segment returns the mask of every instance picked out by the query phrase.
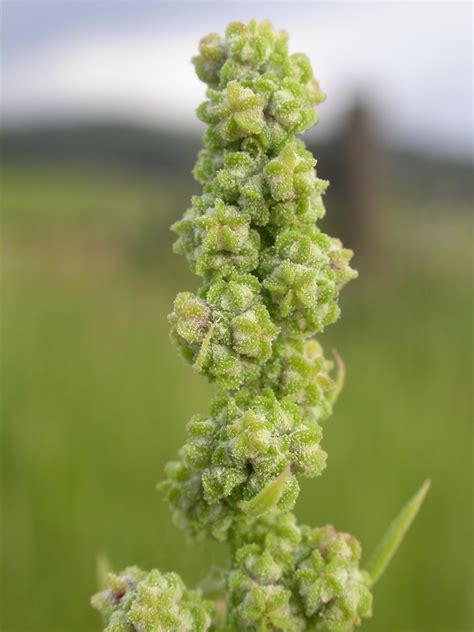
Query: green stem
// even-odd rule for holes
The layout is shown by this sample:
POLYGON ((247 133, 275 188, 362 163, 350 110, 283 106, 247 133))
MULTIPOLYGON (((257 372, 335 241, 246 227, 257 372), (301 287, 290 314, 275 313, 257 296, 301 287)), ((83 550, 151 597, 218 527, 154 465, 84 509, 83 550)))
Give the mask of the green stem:
POLYGON ((366 569, 371 577, 371 586, 375 585, 384 572, 398 548, 405 535, 415 518, 423 502, 430 487, 431 481, 427 479, 412 499, 410 499, 390 525, 370 558, 366 569))

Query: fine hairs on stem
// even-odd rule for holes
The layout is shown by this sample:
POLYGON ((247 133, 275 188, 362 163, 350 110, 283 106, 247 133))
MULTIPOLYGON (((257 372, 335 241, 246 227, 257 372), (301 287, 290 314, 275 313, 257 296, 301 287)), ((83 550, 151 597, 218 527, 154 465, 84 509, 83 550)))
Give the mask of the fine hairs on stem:
POLYGON ((185 360, 218 387, 208 413, 195 415, 187 425, 188 439, 175 460, 166 466, 166 478, 159 486, 169 505, 176 525, 192 540, 208 537, 227 545, 230 562, 203 581, 199 589, 189 590, 175 572, 143 571, 134 565, 117 574, 109 571, 106 558, 99 557, 98 574, 103 590, 92 598, 92 605, 102 613, 106 632, 159 632, 252 631, 259 632, 350 631, 372 613, 372 588, 382 574, 426 496, 428 481, 395 519, 365 569, 360 566, 361 547, 352 534, 338 532, 330 525, 315 528, 299 524, 293 511, 299 492, 299 478, 320 476, 326 466, 326 454, 321 446, 323 427, 342 388, 345 375, 343 359, 334 351, 335 362, 327 358, 315 337, 339 318, 338 296, 344 285, 358 275, 350 266, 352 252, 319 229, 317 223, 325 214, 323 195, 329 183, 317 177, 315 159, 298 136, 317 122, 315 107, 325 99, 305 54, 288 54, 287 33, 275 30, 269 22, 229 23, 224 36, 212 33, 201 40, 198 55, 192 59, 198 76, 208 87, 205 100, 196 112, 207 127, 193 174, 203 190, 172 229, 178 235, 174 251, 186 257, 192 271, 203 280, 197 293, 179 292, 169 317, 172 338, 185 360))

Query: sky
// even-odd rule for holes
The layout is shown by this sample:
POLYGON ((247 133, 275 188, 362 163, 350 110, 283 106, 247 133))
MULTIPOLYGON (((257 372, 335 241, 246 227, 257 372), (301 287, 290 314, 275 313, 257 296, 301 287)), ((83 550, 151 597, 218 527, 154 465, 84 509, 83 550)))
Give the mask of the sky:
POLYGON ((470 2, 338 2, 195 2, 146 0, 2 0, 1 76, 2 82, 1 112, 3 125, 47 123, 80 119, 116 119, 157 126, 194 130, 200 126, 193 111, 204 97, 204 88, 195 75, 190 60, 201 37, 211 31, 222 32, 230 20, 267 19, 290 33, 290 52, 303 51, 309 55, 316 75, 329 98, 320 108, 320 127, 323 136, 333 131, 355 98, 364 100, 377 113, 382 131, 392 143, 440 152, 466 155, 472 153, 472 6, 470 2))

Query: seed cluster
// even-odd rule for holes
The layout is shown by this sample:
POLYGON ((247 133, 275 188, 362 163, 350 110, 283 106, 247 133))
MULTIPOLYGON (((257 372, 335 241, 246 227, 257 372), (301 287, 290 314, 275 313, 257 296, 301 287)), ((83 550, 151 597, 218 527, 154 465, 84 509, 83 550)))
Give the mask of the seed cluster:
POLYGON ((107 581, 107 589, 92 598, 92 605, 101 612, 106 622, 105 632, 149 632, 153 631, 184 632, 204 632, 210 628, 214 608, 212 602, 202 600, 199 591, 188 591, 177 573, 161 573, 157 570, 146 572, 136 567, 129 567, 117 575, 110 572, 107 581))
MULTIPOLYGON (((316 529, 298 525, 292 512, 299 490, 298 477, 320 476, 327 458, 321 446, 322 422, 330 415, 342 382, 314 336, 339 317, 338 297, 343 285, 358 275, 349 265, 352 253, 319 229, 316 222, 324 216, 323 196, 328 183, 317 177, 315 159, 297 136, 317 122, 315 108, 324 98, 305 54, 288 54, 286 33, 274 30, 269 22, 230 23, 223 37, 213 33, 201 40, 198 56, 193 59, 197 74, 208 86, 206 100, 197 108, 198 117, 208 125, 194 172, 203 189, 173 228, 178 237, 174 250, 187 258, 192 271, 203 279, 198 293, 178 293, 170 316, 171 336, 184 358, 218 387, 208 414, 194 416, 187 425, 188 437, 175 462, 168 464, 162 487, 176 522, 191 538, 210 537, 230 544, 232 563, 224 578, 227 604, 224 627, 212 629, 262 631, 349 630, 370 612, 371 601, 366 574, 359 570, 360 547, 352 536, 336 533, 332 527, 316 529)), ((211 625, 209 606, 195 593, 188 593, 173 575, 171 592, 169 575, 133 573, 113 579, 110 588, 93 601, 109 625, 107 631, 207 630, 211 625), (168 604, 182 627, 148 618, 157 607, 165 618, 168 604), (126 583, 122 598, 118 597, 113 582, 126 583), (151 581, 154 598, 144 597, 151 581), (124 627, 110 627, 115 619, 124 627)))
POLYGON ((333 632, 351 630, 354 624, 360 623, 362 617, 370 616, 372 599, 368 586, 369 578, 366 572, 359 569, 360 545, 350 534, 337 533, 331 525, 313 529, 304 525, 298 525, 293 513, 271 512, 253 524, 249 534, 248 524, 241 520, 234 537, 238 543, 234 558, 234 566, 228 579, 231 609, 231 630, 281 630, 287 632, 300 632, 322 630, 333 632))
POLYGON ((320 445, 322 433, 319 423, 330 411, 335 388, 330 364, 313 336, 339 317, 338 291, 357 274, 348 266, 352 252, 344 249, 339 241, 322 233, 315 222, 325 214, 322 196, 328 184, 317 177, 314 158, 295 135, 310 127, 316 120, 315 106, 323 98, 307 58, 302 54, 288 55, 286 33, 275 31, 269 23, 232 24, 223 38, 213 34, 201 40, 200 55, 193 60, 199 76, 209 84, 206 101, 198 108, 198 116, 209 125, 194 173, 204 189, 172 229, 179 235, 174 249, 187 257, 193 271, 204 279, 198 294, 178 293, 170 319, 172 336, 183 356, 220 388, 209 415, 194 418, 188 425, 189 440, 180 453, 180 460, 168 467, 168 479, 164 486, 176 520, 190 535, 213 535, 222 540, 238 515, 242 502, 256 496, 288 466, 292 467, 278 502, 282 512, 292 508, 299 490, 296 475, 319 476, 326 461, 320 445))

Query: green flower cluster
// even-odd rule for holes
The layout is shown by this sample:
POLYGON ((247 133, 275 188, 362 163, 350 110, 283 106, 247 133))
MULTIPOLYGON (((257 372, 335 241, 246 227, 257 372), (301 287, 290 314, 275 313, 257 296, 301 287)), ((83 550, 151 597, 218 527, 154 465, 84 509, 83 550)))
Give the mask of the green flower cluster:
POLYGON ((314 229, 308 229, 307 234, 301 234, 296 230, 281 232, 276 239, 273 247, 265 252, 261 265, 264 287, 270 295, 271 313, 275 320, 287 333, 310 335, 320 332, 328 325, 336 321, 340 313, 337 300, 339 290, 346 281, 354 277, 354 273, 348 266, 347 262, 351 255, 350 251, 341 248, 339 240, 332 239, 314 229))
POLYGON ((322 233, 314 222, 325 214, 322 196, 328 184, 317 177, 314 157, 294 135, 316 122, 314 106, 324 98, 313 77, 311 66, 304 54, 288 55, 286 34, 274 30, 269 23, 229 24, 224 38, 212 34, 201 41, 199 56, 193 59, 199 76, 209 84, 207 99, 198 109, 199 117, 209 125, 194 173, 204 186, 202 195, 193 197, 192 205, 172 228, 179 235, 174 249, 187 257, 193 271, 205 279, 198 293, 178 293, 170 318, 171 335, 185 359, 222 389, 208 417, 194 418, 187 427, 190 437, 178 460, 167 468, 168 480, 164 486, 177 523, 194 536, 211 533, 222 539, 245 502, 250 500, 278 477, 287 465, 292 468, 278 502, 281 509, 288 510, 298 494, 296 475, 320 475, 325 462, 318 422, 329 416, 338 388, 330 375, 331 365, 312 336, 339 318, 338 291, 357 274, 349 266, 351 251, 343 249, 340 242, 322 233))
POLYGON ((172 325, 171 336, 181 351, 183 357, 192 362, 195 368, 217 382, 223 388, 234 389, 258 377, 262 364, 272 356, 272 343, 280 330, 271 320, 267 308, 263 305, 260 281, 251 274, 234 273, 225 281, 221 279, 205 286, 200 293, 202 298, 185 291, 176 297, 173 313, 168 317, 172 325))
POLYGON ((332 403, 337 396, 342 377, 340 365, 338 378, 332 379, 333 363, 325 358, 321 345, 314 339, 288 338, 279 341, 275 344, 272 357, 266 365, 261 377, 262 387, 272 388, 278 398, 288 397, 298 405, 306 418, 321 422, 328 418, 332 412, 332 403))
POLYGON ((315 106, 324 99, 305 54, 288 54, 286 33, 274 30, 269 22, 230 23, 223 38, 215 33, 203 38, 194 61, 197 74, 208 85, 207 98, 198 108, 198 117, 208 125, 193 174, 202 185, 202 194, 192 198, 191 206, 172 227, 178 237, 174 249, 186 257, 193 272, 203 279, 197 293, 180 292, 170 315, 171 337, 185 359, 219 388, 208 415, 195 415, 187 425, 188 440, 166 469, 167 478, 161 485, 175 521, 190 538, 210 537, 230 544, 231 565, 223 574, 225 609, 213 609, 196 591, 187 591, 178 575, 141 571, 134 567, 108 578, 108 589, 93 598, 93 605, 103 614, 107 632, 218 631, 290 632, 319 631, 348 632, 371 614, 370 580, 382 574, 385 562, 374 561, 371 577, 359 568, 360 546, 354 538, 328 527, 314 529, 298 525, 292 511, 299 492, 298 476, 319 476, 326 464, 321 425, 330 415, 344 378, 343 364, 335 353, 338 374, 314 337, 339 317, 338 299, 341 288, 358 274, 349 266, 352 252, 321 231, 316 223, 325 215, 323 196, 328 183, 317 177, 315 159, 296 136, 317 122, 315 106))
POLYGON ((231 609, 231 630, 281 630, 287 632, 317 631, 340 632, 348 631, 361 622, 361 618, 370 616, 372 600, 369 588, 370 579, 367 573, 359 569, 360 545, 351 535, 337 532, 330 526, 315 529, 305 526, 298 526, 292 513, 276 514, 263 518, 249 528, 248 524, 240 524, 240 533, 235 538, 241 542, 234 555, 234 565, 228 580, 231 609))
POLYGON ((371 617, 372 597, 370 591, 371 579, 366 571, 360 570, 359 566, 361 547, 357 540, 350 534, 336 532, 332 526, 313 529, 302 527, 304 557, 299 561, 295 574, 297 591, 301 598, 305 615, 316 630, 332 630, 336 631, 351 630, 353 625, 360 625, 362 617, 371 617))
MULTIPOLYGON (((170 316, 171 335, 185 359, 220 387, 209 415, 195 415, 187 426, 188 439, 177 460, 167 466, 167 480, 162 484, 176 523, 192 538, 207 536, 230 542, 235 554, 228 580, 229 599, 227 625, 236 630, 293 630, 318 629, 322 621, 335 631, 359 622, 360 616, 369 614, 370 606, 357 596, 365 585, 357 568, 358 554, 347 557, 347 551, 325 543, 324 531, 298 527, 291 512, 299 491, 297 476, 319 476, 325 466, 326 456, 320 445, 322 433, 319 423, 329 416, 341 382, 332 376, 333 363, 325 359, 321 346, 311 337, 339 318, 338 296, 343 285, 357 275, 348 264, 353 253, 320 231, 315 224, 325 213, 322 197, 328 184, 317 177, 314 158, 295 137, 317 121, 314 106, 323 99, 307 58, 302 54, 288 55, 286 34, 274 31, 269 22, 229 25, 224 38, 213 34, 201 40, 200 55, 193 60, 198 74, 209 86, 206 100, 198 109, 198 115, 208 126, 194 173, 204 190, 173 228, 178 236, 175 251, 186 256, 193 271, 205 280, 197 294, 179 293, 170 316)), ((339 544, 345 537, 333 534, 339 544)))
POLYGON ((213 603, 202 599, 199 591, 187 591, 179 576, 175 573, 164 574, 155 569, 148 573, 136 567, 129 567, 119 574, 108 573, 107 582, 107 589, 95 595, 92 599, 92 605, 101 613, 106 624, 103 632, 205 632, 210 628, 214 609, 213 603))
POLYGON ((202 39, 200 45, 200 55, 193 59, 199 78, 209 85, 208 98, 198 109, 198 116, 210 126, 205 136, 207 143, 215 149, 254 135, 267 150, 281 146, 296 133, 300 133, 312 126, 318 120, 313 106, 325 99, 313 75, 308 58, 303 54, 288 55, 286 32, 275 31, 269 22, 258 23, 252 21, 247 25, 240 23, 230 23, 223 38, 214 33, 202 39))
POLYGON ((184 528, 193 538, 206 534, 220 540, 226 539, 243 503, 255 497, 288 466, 292 469, 285 478, 278 495, 277 506, 282 512, 292 509, 299 491, 296 475, 309 476, 319 475, 325 466, 326 455, 320 446, 322 431, 318 423, 302 414, 300 407, 288 398, 278 399, 270 388, 256 395, 243 389, 233 396, 223 393, 214 400, 210 416, 196 415, 187 426, 189 439, 180 452, 180 460, 169 464, 167 468, 168 480, 163 484, 177 524, 184 528))

